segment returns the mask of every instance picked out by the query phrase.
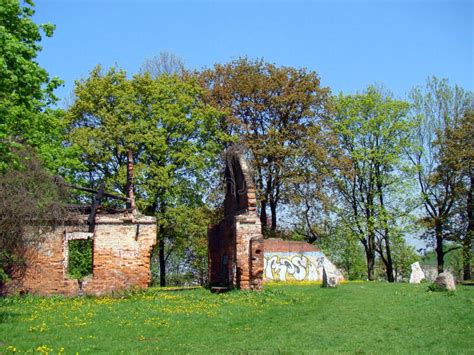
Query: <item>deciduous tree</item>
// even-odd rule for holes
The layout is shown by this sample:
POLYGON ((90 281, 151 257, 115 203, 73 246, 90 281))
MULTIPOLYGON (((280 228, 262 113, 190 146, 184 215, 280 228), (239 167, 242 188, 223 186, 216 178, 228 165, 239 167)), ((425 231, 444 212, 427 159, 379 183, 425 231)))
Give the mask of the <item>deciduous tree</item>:
POLYGON ((472 241, 474 237, 474 112, 472 107, 466 111, 461 119, 454 123, 454 126, 446 128, 445 139, 445 145, 441 148, 440 165, 435 176, 444 175, 446 169, 459 175, 460 182, 459 187, 456 191, 457 195, 455 205, 453 209, 453 216, 450 220, 451 228, 454 232, 454 240, 462 244, 463 273, 463 279, 467 280, 471 279, 472 241))
POLYGON ((178 225, 172 223, 185 208, 202 204, 202 194, 226 135, 219 132, 218 125, 221 115, 217 110, 202 102, 202 89, 193 78, 183 79, 175 75, 161 75, 154 79, 147 73, 128 79, 124 71, 113 68, 105 73, 98 67, 93 70, 88 78, 76 83, 75 101, 68 111, 68 118, 71 125, 71 140, 84 149, 83 160, 87 162, 89 169, 82 174, 86 178, 91 178, 94 182, 100 179, 105 181, 109 189, 125 192, 127 152, 132 151, 135 168, 135 191, 138 207, 146 213, 155 215, 158 220, 158 243, 160 267, 160 284, 166 285, 166 243, 169 251, 179 234, 178 225))
POLYGON ((279 67, 261 60, 250 60, 245 57, 226 64, 216 64, 213 69, 205 70, 200 73, 200 79, 208 91, 210 104, 226 112, 226 118, 223 122, 223 128, 248 147, 252 156, 252 163, 256 173, 256 184, 260 208, 260 217, 264 231, 275 231, 277 227, 277 213, 279 204, 287 197, 289 181, 298 174, 294 164, 289 164, 292 157, 296 157, 302 149, 302 144, 308 135, 310 127, 317 125, 319 120, 327 115, 327 102, 329 98, 329 89, 321 87, 319 78, 315 72, 287 67, 279 67), (267 221, 267 207, 271 213, 271 225, 267 221))
POLYGON ((472 103, 472 94, 457 86, 450 86, 447 79, 439 79, 435 77, 429 77, 424 87, 415 87, 410 94, 413 118, 417 122, 417 126, 412 135, 412 140, 417 148, 412 150, 407 150, 408 156, 416 170, 416 174, 421 196, 421 203, 424 209, 424 216, 422 220, 426 228, 425 238, 434 242, 437 258, 438 272, 444 272, 444 255, 457 247, 444 248, 445 241, 453 239, 453 235, 449 229, 449 221, 453 214, 455 205, 462 187, 462 178, 458 171, 452 169, 447 165, 442 164, 440 160, 447 140, 447 132, 458 123, 472 103))
POLYGON ((144 74, 146 73, 150 74, 153 78, 157 78, 161 75, 171 75, 175 74, 181 77, 184 74, 185 70, 184 60, 176 55, 169 52, 163 51, 158 54, 160 55, 145 60, 140 69, 140 73, 144 74))
POLYGON ((37 63, 36 58, 41 49, 40 43, 44 35, 48 37, 52 36, 54 28, 53 24, 45 24, 39 25, 33 22, 32 17, 34 13, 33 2, 29 1, 5 0, 0 3, 0 171, 5 171, 10 167, 14 166, 17 161, 13 148, 25 144, 33 146, 43 159, 48 167, 54 170, 60 169, 57 162, 66 159, 66 150, 62 149, 61 125, 61 114, 48 107, 57 99, 52 92, 62 83, 58 78, 50 78, 47 72, 37 63))
POLYGON ((410 127, 405 118, 409 105, 403 101, 395 100, 374 87, 369 87, 364 93, 355 95, 339 95, 336 99, 334 129, 339 139, 341 150, 341 163, 335 171, 335 180, 340 196, 341 208, 338 215, 359 239, 365 250, 367 262, 367 278, 373 281, 376 256, 377 253, 385 265, 388 280, 393 282, 394 278, 391 242, 392 226, 397 223, 394 219, 397 213, 391 199, 398 187, 399 178, 397 173, 401 170, 402 148, 406 143, 405 138, 410 127))

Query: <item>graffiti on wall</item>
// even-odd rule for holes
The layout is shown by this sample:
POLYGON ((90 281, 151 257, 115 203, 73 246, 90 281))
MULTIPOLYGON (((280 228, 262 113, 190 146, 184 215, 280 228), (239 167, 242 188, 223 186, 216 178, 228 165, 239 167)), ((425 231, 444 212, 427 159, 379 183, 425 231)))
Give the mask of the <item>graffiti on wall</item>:
POLYGON ((321 281, 323 274, 323 267, 329 270, 337 270, 335 266, 328 260, 322 252, 287 253, 277 252, 273 253, 264 253, 264 275, 266 280, 283 281, 321 281))

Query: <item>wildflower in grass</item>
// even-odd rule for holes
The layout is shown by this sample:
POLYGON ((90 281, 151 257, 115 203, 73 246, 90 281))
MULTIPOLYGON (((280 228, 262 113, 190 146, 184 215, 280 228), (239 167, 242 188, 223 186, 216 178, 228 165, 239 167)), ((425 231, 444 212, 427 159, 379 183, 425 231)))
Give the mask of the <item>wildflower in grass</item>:
POLYGON ((11 352, 15 352, 17 351, 16 347, 12 346, 9 346, 5 349, 11 352))
POLYGON ((43 354, 49 354, 53 349, 48 347, 47 345, 41 345, 36 348, 36 351, 43 354))
POLYGON ((30 327, 29 330, 31 332, 36 332, 34 331, 40 332, 44 332, 48 330, 49 329, 45 322, 43 322, 39 325, 30 327))

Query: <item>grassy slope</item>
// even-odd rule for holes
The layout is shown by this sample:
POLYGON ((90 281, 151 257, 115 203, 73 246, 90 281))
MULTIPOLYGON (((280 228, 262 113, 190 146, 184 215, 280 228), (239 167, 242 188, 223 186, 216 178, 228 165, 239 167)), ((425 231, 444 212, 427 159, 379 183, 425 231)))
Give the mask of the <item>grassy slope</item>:
POLYGON ((125 353, 176 352, 211 353, 256 351, 295 353, 320 351, 343 352, 442 352, 465 353, 474 351, 474 286, 460 286, 455 294, 426 292, 426 285, 370 283, 351 283, 335 289, 321 289, 318 285, 295 286, 271 285, 261 293, 233 292, 217 295, 202 289, 182 292, 160 292, 156 289, 122 299, 106 298, 78 298, 74 299, 29 297, 0 299, 0 354, 13 346, 18 351, 48 351, 58 353, 64 349, 66 353, 125 353))

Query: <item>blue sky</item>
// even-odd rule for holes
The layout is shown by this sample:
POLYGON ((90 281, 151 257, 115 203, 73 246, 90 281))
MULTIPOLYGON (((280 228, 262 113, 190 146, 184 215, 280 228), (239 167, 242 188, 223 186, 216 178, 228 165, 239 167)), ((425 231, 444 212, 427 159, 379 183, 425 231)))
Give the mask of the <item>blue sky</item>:
POLYGON ((73 89, 75 80, 86 77, 91 69, 98 63, 106 67, 117 64, 131 74, 137 72, 144 60, 165 51, 171 52, 183 58, 188 68, 198 69, 229 61, 242 56, 261 58, 278 65, 305 67, 318 73, 324 86, 328 86, 335 92, 351 93, 364 89, 368 84, 383 83, 398 96, 403 97, 415 85, 422 84, 429 75, 449 78, 450 82, 470 90, 474 90, 473 45, 474 30, 473 17, 473 1, 383 1, 321 1, 275 0, 217 1, 77 0, 36 0, 35 22, 51 22, 57 25, 55 36, 43 40, 43 50, 38 59, 50 74, 65 80, 65 87, 56 92, 62 99, 69 96, 73 89))

